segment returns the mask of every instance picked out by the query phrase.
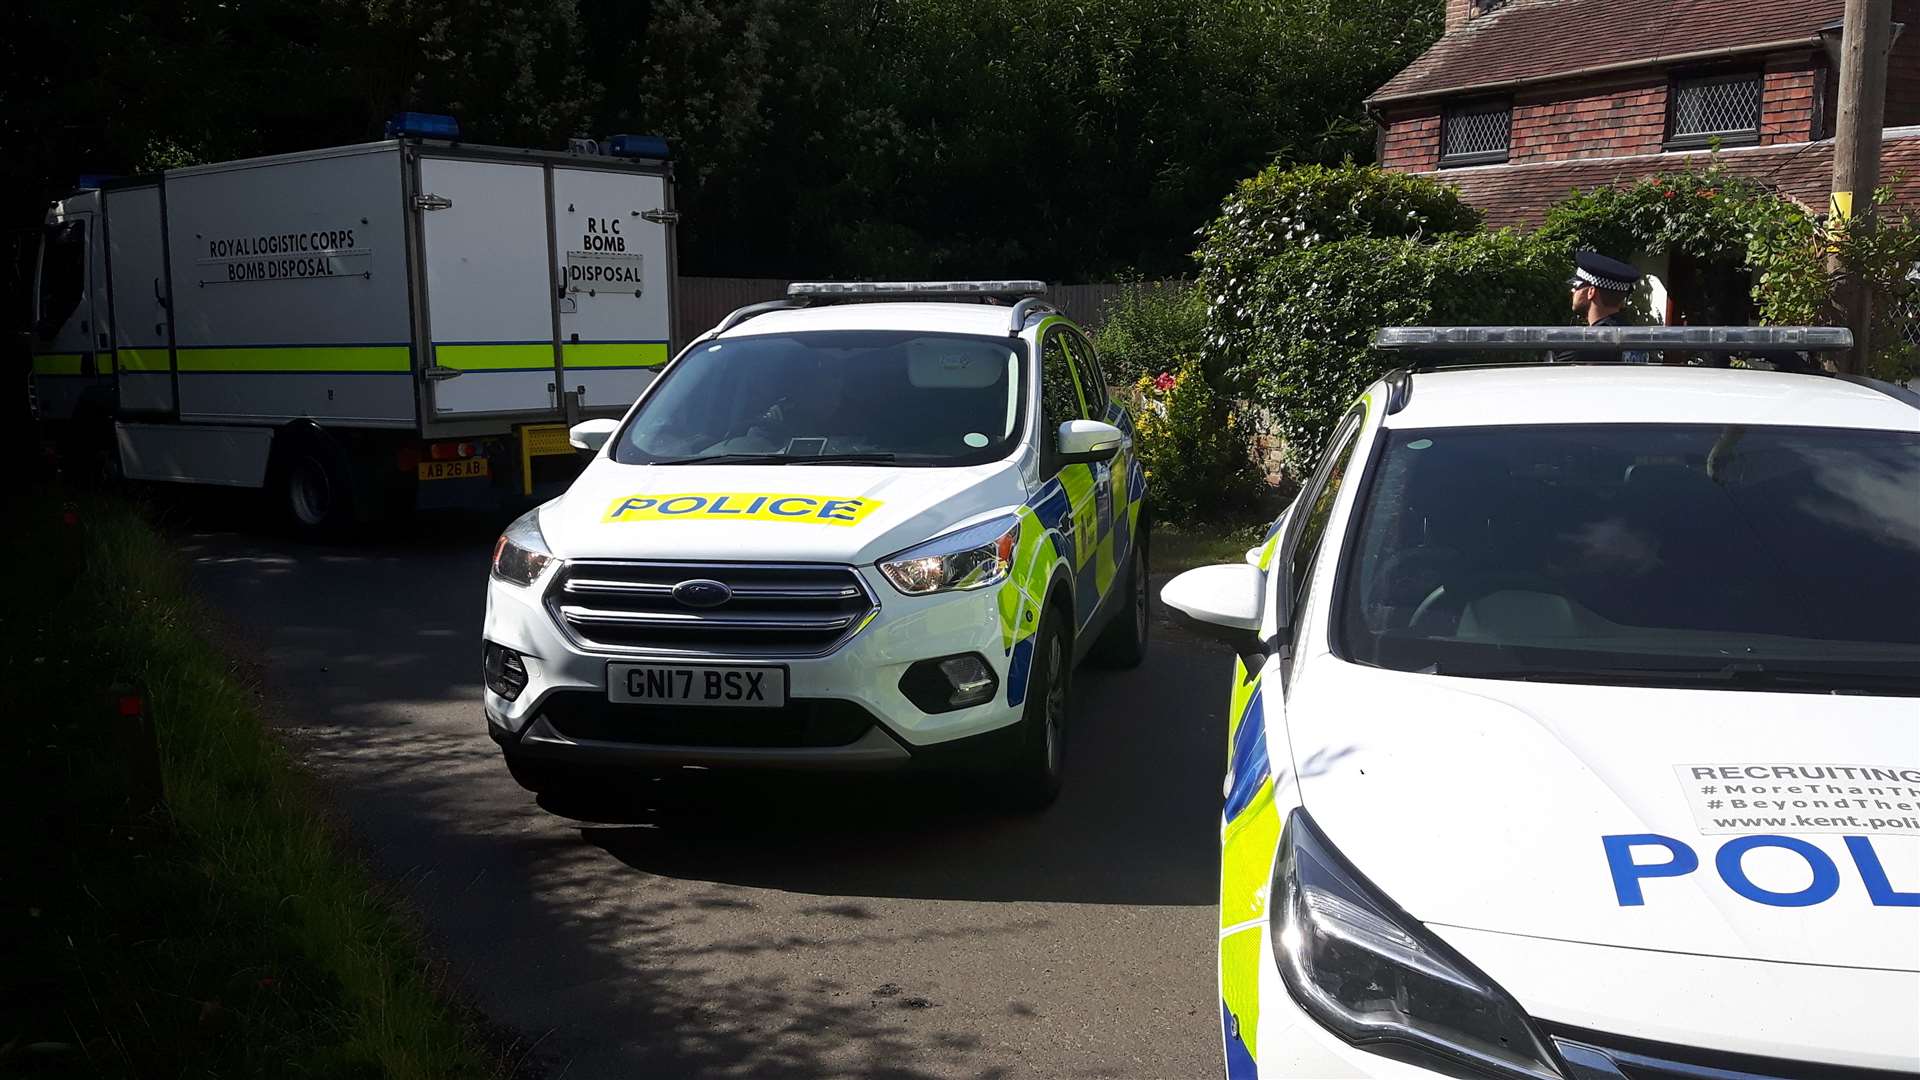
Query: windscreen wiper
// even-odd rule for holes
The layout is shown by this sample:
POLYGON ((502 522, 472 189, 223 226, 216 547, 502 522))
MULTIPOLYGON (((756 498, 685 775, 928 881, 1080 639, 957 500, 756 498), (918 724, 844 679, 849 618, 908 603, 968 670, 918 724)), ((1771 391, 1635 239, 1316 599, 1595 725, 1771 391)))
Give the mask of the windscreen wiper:
POLYGON ((1920 675, 1892 672, 1870 672, 1783 668, 1752 661, 1739 661, 1716 668, 1609 667, 1581 668, 1449 669, 1436 663, 1432 673, 1450 676, 1536 682, 1555 682, 1602 685, 1657 686, 1695 686, 1722 689, 1765 689, 1890 696, 1920 696, 1920 675))
POLYGON ((784 453, 741 453, 658 459, 644 464, 663 465, 765 464, 782 465, 868 463, 882 464, 894 462, 896 455, 888 452, 844 453, 809 455, 792 455, 784 453))
POLYGON ((890 452, 850 452, 797 456, 786 458, 787 463, 797 465, 818 464, 873 463, 881 464, 894 462, 897 456, 890 452))
POLYGON ((788 464, 792 459, 788 455, 781 453, 730 453, 726 454, 657 459, 644 464, 663 465, 751 464, 788 464))

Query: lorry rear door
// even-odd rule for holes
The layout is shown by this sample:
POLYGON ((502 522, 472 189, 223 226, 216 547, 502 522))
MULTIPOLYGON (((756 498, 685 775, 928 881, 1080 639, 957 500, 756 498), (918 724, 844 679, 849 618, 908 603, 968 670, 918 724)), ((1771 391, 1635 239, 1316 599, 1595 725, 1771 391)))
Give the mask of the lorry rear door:
POLYGON ((55 207, 42 231, 39 261, 36 269, 32 367, 35 397, 42 415, 50 419, 71 419, 86 391, 111 374, 111 366, 102 367, 101 350, 95 346, 96 321, 93 308, 95 258, 92 250, 95 240, 96 215, 89 208, 76 208, 72 199, 55 207))
POLYGON ((668 189, 664 176, 627 169, 554 167, 552 209, 559 290, 559 328, 565 384, 587 411, 624 412, 668 358, 670 330, 670 237, 668 189))
POLYGON ((545 171, 541 165, 422 156, 419 164, 423 257, 431 345, 427 370, 433 421, 510 414, 554 414, 560 406, 554 319, 555 286, 546 253, 550 251, 545 171))
POLYGON ((170 303, 164 255, 161 198, 158 185, 108 190, 103 195, 109 256, 107 262, 111 303, 111 331, 119 382, 119 400, 121 411, 173 412, 174 408, 174 380, 170 346, 170 303))

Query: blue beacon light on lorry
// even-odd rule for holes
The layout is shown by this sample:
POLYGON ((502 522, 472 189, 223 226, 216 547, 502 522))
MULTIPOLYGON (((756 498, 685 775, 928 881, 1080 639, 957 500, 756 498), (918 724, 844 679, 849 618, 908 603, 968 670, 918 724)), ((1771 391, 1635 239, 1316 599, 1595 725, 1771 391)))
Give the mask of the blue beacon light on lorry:
POLYGON ((610 137, 607 144, 607 153, 612 156, 633 158, 666 159, 670 158, 670 148, 665 138, 653 135, 615 134, 610 137))
POLYGON ((385 133, 387 138, 406 136, 453 140, 460 138, 459 122, 453 116, 415 112, 402 112, 396 114, 386 122, 385 133))

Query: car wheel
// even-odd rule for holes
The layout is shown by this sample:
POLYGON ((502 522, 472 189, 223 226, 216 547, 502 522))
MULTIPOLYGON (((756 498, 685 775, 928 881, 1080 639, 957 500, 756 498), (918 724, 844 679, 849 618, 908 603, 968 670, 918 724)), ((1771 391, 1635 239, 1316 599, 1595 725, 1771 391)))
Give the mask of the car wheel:
POLYGON ((1146 545, 1137 541, 1132 547, 1123 594, 1124 610, 1116 612, 1095 646, 1094 657, 1103 667, 1132 668, 1139 666, 1145 658, 1151 627, 1150 600, 1151 594, 1146 545))
POLYGON ((1070 647, 1066 634, 1049 611, 1036 634, 1022 718, 1016 726, 1003 770, 1004 790, 1008 802, 1017 809, 1040 810, 1053 803, 1060 791, 1063 774, 1072 677, 1070 647))

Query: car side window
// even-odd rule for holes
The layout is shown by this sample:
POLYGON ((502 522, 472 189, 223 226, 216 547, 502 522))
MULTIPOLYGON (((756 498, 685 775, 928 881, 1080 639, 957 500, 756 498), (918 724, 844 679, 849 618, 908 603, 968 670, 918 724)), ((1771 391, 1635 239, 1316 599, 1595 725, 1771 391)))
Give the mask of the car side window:
MULTIPOLYGON (((1299 505, 1304 516, 1289 556, 1287 581, 1291 587, 1288 610, 1296 614, 1306 594, 1331 513, 1357 446, 1363 412, 1356 410, 1348 415, 1339 428, 1313 481, 1301 498, 1312 500, 1299 505)), ((1297 637, 1299 620, 1294 619, 1294 628, 1297 637)))
POLYGON ((1097 360, 1090 344, 1077 335, 1062 334, 1067 340, 1073 356, 1075 373, 1085 406, 1085 416, 1090 419, 1105 420, 1108 406, 1108 394, 1099 369, 1097 360))
POLYGON ((1064 331, 1054 331, 1045 337, 1042 349, 1041 384, 1042 427, 1040 434, 1044 474, 1049 476, 1058 471, 1057 450, 1057 432, 1059 425, 1070 420, 1083 418, 1072 365, 1064 331))

